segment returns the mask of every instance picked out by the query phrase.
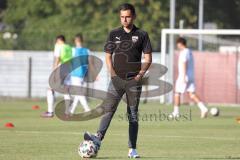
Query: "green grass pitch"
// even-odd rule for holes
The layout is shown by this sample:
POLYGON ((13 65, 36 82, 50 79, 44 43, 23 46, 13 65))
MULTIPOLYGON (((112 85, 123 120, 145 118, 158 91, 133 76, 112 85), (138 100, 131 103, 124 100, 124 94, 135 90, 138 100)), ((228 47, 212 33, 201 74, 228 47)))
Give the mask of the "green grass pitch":
MULTIPOLYGON (((142 158, 148 160, 162 160, 166 159, 177 160, 182 160, 207 159, 211 160, 218 159, 240 159, 240 124, 236 122, 236 117, 240 116, 240 107, 220 107, 221 112, 219 117, 211 117, 204 119, 199 119, 199 109, 195 106, 182 106, 181 111, 185 116, 178 121, 172 121, 166 120, 162 115, 160 118, 160 113, 170 113, 173 107, 169 106, 160 105, 156 102, 150 102, 146 104, 140 104, 140 124, 138 142, 138 151, 142 158)), ((80 122, 65 122, 60 120, 55 117, 51 119, 44 119, 40 117, 41 113, 46 110, 46 103, 42 100, 37 101, 23 100, 18 100, 0 101, 0 160, 75 160, 82 159, 78 156, 77 149, 79 144, 83 139, 83 135, 84 131, 95 132, 98 127, 100 118, 88 121, 80 122), (13 122, 16 128, 5 128, 4 124, 8 122, 13 122), (38 110, 32 110, 32 105, 38 105, 42 108, 38 110)), ((110 127, 103 142, 97 158, 98 159, 116 160, 127 159, 127 155, 128 149, 127 145, 128 137, 128 123, 125 118, 126 107, 124 103, 121 103, 118 108, 110 127)), ((91 107, 94 107, 99 102, 91 101, 91 107)))

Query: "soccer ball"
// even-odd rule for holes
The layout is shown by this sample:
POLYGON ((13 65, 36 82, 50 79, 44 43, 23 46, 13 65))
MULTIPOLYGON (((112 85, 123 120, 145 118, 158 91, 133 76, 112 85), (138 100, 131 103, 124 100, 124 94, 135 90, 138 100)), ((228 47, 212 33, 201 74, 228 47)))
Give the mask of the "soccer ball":
POLYGON ((93 143, 94 142, 89 140, 85 140, 81 143, 80 144, 78 148, 78 151, 79 155, 83 158, 92 158, 97 156, 98 149, 97 146, 93 143))
POLYGON ((220 110, 217 108, 211 108, 210 110, 210 114, 213 116, 219 116, 220 110))

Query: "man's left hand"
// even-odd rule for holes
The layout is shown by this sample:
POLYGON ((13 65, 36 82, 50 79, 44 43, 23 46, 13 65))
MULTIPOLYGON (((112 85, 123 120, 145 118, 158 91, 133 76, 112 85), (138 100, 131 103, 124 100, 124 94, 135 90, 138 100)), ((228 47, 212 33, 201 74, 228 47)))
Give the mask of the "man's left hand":
POLYGON ((137 81, 140 81, 142 79, 142 75, 138 74, 138 75, 133 78, 137 81))

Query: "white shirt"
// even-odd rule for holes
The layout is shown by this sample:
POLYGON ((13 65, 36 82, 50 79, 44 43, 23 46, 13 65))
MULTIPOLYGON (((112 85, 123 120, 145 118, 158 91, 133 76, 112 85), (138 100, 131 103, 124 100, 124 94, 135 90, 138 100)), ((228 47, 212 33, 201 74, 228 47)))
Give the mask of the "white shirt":
POLYGON ((58 57, 56 58, 60 57, 61 51, 63 45, 55 44, 54 51, 54 57, 58 57))
POLYGON ((178 78, 183 78, 184 71, 183 64, 183 63, 187 63, 186 70, 186 74, 188 82, 189 81, 194 81, 194 61, 192 53, 190 49, 186 48, 181 51, 180 52, 178 60, 178 78))

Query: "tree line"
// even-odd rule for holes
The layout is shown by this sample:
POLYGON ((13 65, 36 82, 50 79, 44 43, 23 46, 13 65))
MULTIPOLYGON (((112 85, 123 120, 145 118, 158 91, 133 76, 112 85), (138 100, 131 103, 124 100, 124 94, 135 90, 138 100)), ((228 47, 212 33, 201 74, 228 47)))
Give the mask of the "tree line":
MULTIPOLYGON (((161 29, 169 27, 169 10, 170 0, 0 0, 0 49, 33 50, 48 50, 53 49, 54 40, 57 34, 61 34, 65 35, 68 43, 72 44, 74 35, 77 33, 83 33, 85 45, 92 50, 102 51, 108 32, 114 28, 120 26, 118 11, 118 6, 123 3, 128 2, 132 3, 136 8, 137 15, 136 24, 139 27, 148 32, 154 49, 156 51, 160 51, 161 29), (4 36, 7 32, 11 33, 11 38, 4 36)), ((204 22, 212 22, 217 24, 218 28, 240 28, 240 18, 238 15, 240 12, 240 0, 205 0, 204 7, 205 12, 204 17, 204 22)), ((180 19, 184 19, 184 28, 197 28, 198 18, 198 0, 176 0, 176 28, 178 28, 180 19)))

